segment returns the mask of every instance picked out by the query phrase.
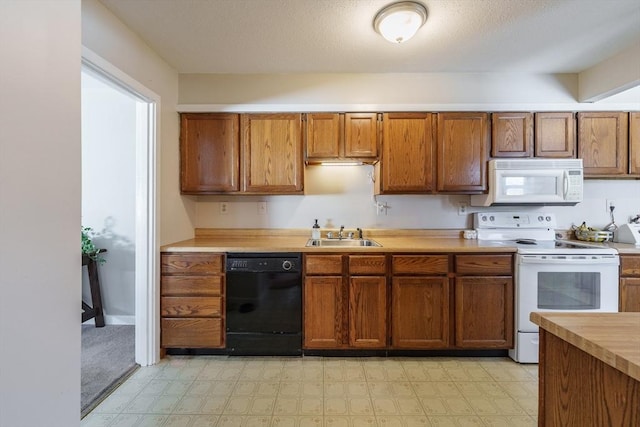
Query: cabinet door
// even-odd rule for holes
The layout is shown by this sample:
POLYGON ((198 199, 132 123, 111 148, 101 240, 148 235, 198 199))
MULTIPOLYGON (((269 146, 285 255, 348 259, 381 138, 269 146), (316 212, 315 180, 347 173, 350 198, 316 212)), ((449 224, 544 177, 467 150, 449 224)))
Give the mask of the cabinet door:
POLYGON ((391 315, 392 332, 391 344, 393 348, 418 349, 437 348, 441 349, 449 346, 450 315, 449 310, 449 279, 445 277, 397 277, 393 278, 391 296, 392 300, 391 315))
POLYGON ((640 312, 640 278, 622 278, 620 281, 620 311, 625 312, 640 312))
POLYGON ((376 193, 431 193, 434 188, 434 154, 433 117, 432 113, 384 113, 383 118, 383 131, 381 160, 376 167, 377 168, 376 193))
POLYGON ((518 157, 531 157, 533 153, 533 113, 527 112, 503 112, 499 113, 492 113, 492 124, 491 157, 507 157, 511 158, 518 157))
POLYGON ((303 187, 303 173, 301 122, 301 114, 242 114, 241 119, 243 145, 243 190, 252 193, 270 193, 274 194, 295 193, 302 193, 303 187))
POLYGON ((306 123, 306 151, 308 159, 317 159, 338 158, 341 154, 339 149, 343 135, 341 118, 339 113, 308 113, 306 123))
POLYGON ((631 112, 629 115, 629 174, 640 175, 640 112, 631 112))
POLYGON ((304 311, 303 315, 304 321, 304 347, 311 349, 324 349, 329 348, 333 349, 342 347, 345 342, 346 330, 344 324, 345 308, 345 296, 343 292, 343 281, 341 276, 305 277, 304 288, 304 311))
POLYGON ((628 168, 628 113, 618 112, 580 112, 577 117, 578 123, 578 157, 583 159, 584 175, 616 175, 627 174, 628 168))
POLYGON ((575 117, 573 112, 539 112, 534 115, 535 125, 535 157, 558 158, 575 158, 576 154, 575 117))
POLYGON ((457 277, 455 283, 455 314, 456 346, 464 348, 501 348, 505 349, 513 347, 513 282, 512 277, 493 276, 483 277, 457 277))
POLYGON ((185 194, 201 194, 239 191, 240 187, 239 170, 240 160, 239 114, 217 114, 183 113, 181 117, 180 152, 180 184, 181 192, 185 194))
POLYGON ((486 166, 488 158, 489 130, 488 113, 438 113, 437 142, 437 192, 478 193, 485 191, 487 187, 486 180, 486 166))
POLYGON ((344 156, 347 158, 375 158, 378 154, 378 125, 376 113, 346 113, 344 117, 345 123, 345 133, 344 156))
MULTIPOLYGON (((354 348, 386 348, 387 338, 387 290, 386 277, 364 276, 362 277, 351 277, 349 281, 349 345, 354 348)), ((328 312, 323 315, 328 316, 328 312)))

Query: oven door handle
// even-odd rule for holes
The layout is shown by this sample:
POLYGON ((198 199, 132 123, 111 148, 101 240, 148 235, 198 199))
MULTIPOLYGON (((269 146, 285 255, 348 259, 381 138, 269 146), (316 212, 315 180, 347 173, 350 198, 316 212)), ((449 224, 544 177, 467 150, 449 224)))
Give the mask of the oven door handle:
POLYGON ((558 259, 550 258, 521 258, 519 262, 521 264, 563 264, 568 266, 573 265, 582 265, 587 264, 596 266, 599 265, 619 265, 619 260, 614 257, 612 258, 604 258, 595 260, 591 258, 562 258, 558 259))

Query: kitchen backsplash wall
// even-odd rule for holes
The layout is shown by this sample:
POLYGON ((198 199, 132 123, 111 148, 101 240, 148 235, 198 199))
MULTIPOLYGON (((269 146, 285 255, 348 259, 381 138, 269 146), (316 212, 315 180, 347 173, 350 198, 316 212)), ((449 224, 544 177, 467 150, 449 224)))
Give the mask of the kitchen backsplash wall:
POLYGON ((576 206, 466 208, 467 213, 459 214, 459 204, 469 202, 469 195, 395 195, 373 196, 373 166, 307 166, 305 172, 305 196, 202 196, 197 198, 196 209, 196 228, 311 228, 314 218, 318 219, 322 228, 337 228, 342 224, 348 229, 356 228, 453 229, 473 228, 471 212, 485 211, 526 210, 552 212, 557 214, 559 229, 568 229, 573 224, 579 225, 583 221, 592 226, 601 228, 611 221, 606 206, 608 201, 614 202, 616 223, 620 224, 628 221, 628 217, 640 214, 640 180, 586 180, 584 187, 584 201, 576 206), (260 208, 266 201, 266 210, 260 208))

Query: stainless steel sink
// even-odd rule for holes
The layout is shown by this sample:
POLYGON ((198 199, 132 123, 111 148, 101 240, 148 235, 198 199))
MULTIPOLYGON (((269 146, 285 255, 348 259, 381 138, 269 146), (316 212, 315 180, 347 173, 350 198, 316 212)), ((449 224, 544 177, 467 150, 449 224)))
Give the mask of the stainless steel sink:
POLYGON ((382 247, 379 243, 371 239, 309 239, 305 247, 382 247))

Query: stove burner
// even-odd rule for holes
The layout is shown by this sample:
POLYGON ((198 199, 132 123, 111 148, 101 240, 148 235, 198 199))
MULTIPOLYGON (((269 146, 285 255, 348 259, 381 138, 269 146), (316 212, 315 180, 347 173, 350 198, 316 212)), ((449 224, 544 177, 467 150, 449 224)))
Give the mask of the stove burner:
POLYGON ((517 239, 514 241, 518 244, 535 245, 537 245, 537 243, 535 239, 517 239))

